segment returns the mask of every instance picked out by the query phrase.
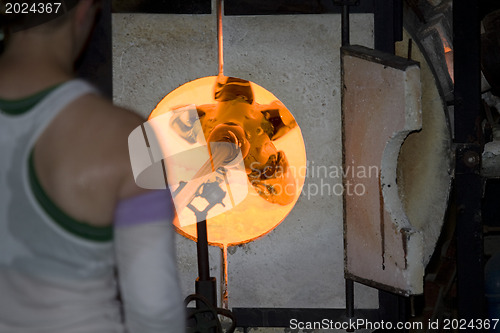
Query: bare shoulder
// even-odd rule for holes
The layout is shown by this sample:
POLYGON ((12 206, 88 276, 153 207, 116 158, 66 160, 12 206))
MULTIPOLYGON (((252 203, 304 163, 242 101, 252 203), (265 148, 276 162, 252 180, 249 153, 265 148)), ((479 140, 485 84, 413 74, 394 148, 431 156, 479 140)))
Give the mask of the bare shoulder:
MULTIPOLYGON (((119 171, 116 175, 115 179, 118 183, 116 193, 118 200, 135 195, 144 191, 136 186, 132 173, 128 147, 128 137, 133 130, 144 123, 145 119, 136 112, 112 104, 107 100, 97 96, 88 96, 93 100, 88 102, 96 104, 93 110, 96 119, 93 125, 97 130, 97 137, 90 139, 101 147, 97 153, 96 160, 101 160, 102 164, 119 171), (108 156, 102 161, 99 156, 108 156)), ((82 113, 86 112, 82 109, 82 113)))
POLYGON ((106 225, 111 223, 115 206, 118 201, 126 197, 141 193, 143 191, 135 185, 131 169, 128 151, 128 136, 132 130, 143 123, 144 119, 133 111, 113 105, 110 101, 96 95, 89 94, 79 98, 66 107, 52 122, 39 139, 35 148, 35 168, 39 174, 42 185, 55 202, 72 217, 96 225, 106 225))
POLYGON ((74 144, 78 146, 78 150, 83 149, 87 150, 93 156, 95 161, 102 162, 120 162, 114 159, 119 158, 128 157, 127 143, 128 136, 132 130, 144 122, 144 118, 135 112, 125 108, 113 105, 110 101, 100 96, 89 94, 78 99, 72 103, 63 111, 58 119, 53 123, 55 132, 67 132, 62 134, 69 138, 74 136, 74 144), (94 155, 100 155, 100 153, 102 158, 94 155))
POLYGON ((112 102, 107 99, 97 95, 89 94, 81 98, 81 101, 74 101, 75 106, 70 106, 70 108, 74 108, 75 113, 81 113, 81 115, 85 117, 89 116, 89 121, 94 122, 96 127, 102 122, 106 122, 107 131, 119 132, 123 131, 128 132, 141 124, 145 121, 144 118, 137 113, 129 109, 112 104, 112 102))

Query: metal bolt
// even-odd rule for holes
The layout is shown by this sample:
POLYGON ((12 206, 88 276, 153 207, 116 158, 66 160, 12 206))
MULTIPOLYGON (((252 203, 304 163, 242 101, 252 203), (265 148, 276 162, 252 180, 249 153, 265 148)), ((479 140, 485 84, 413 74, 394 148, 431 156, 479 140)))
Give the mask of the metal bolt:
POLYGON ((476 166, 480 163, 480 157, 478 153, 474 151, 469 151, 471 150, 464 152, 463 161, 464 163, 467 167, 472 168, 476 166))

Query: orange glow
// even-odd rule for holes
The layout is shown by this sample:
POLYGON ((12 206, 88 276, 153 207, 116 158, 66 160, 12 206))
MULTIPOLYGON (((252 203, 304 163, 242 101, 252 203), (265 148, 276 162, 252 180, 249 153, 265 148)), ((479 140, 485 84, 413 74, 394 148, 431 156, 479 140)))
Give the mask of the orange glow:
MULTIPOLYGON (((223 113, 221 117, 228 121, 234 119, 246 121, 244 129, 250 142, 256 136, 251 133, 260 129, 248 123, 249 118, 242 113, 247 108, 253 108, 254 112, 262 117, 260 110, 266 109, 266 105, 277 106, 282 106, 279 115, 285 124, 294 124, 282 132, 277 132, 270 141, 261 147, 266 147, 270 144, 273 149, 284 153, 287 163, 288 177, 261 181, 269 188, 278 188, 276 183, 281 181, 294 183, 286 189, 288 196, 271 195, 265 196, 262 192, 258 193, 256 187, 248 182, 248 196, 233 209, 207 220, 208 240, 211 245, 225 247, 249 242, 267 233, 281 223, 291 210, 299 197, 304 183, 306 164, 305 148, 301 132, 292 115, 271 92, 251 82, 249 83, 253 92, 253 103, 231 109, 233 113, 223 113)), ((212 76, 198 79, 184 84, 167 95, 150 114, 150 119, 170 111, 186 105, 195 104, 199 110, 212 110, 216 105, 221 106, 214 98, 214 88, 219 77, 212 76)), ((191 239, 196 240, 196 224, 181 227, 177 221, 173 221, 179 233, 191 239)), ((206 125, 202 122, 204 134, 208 138, 213 127, 206 125)), ((238 103, 238 98, 234 101, 227 101, 222 103, 231 104, 238 103)), ((261 126, 259 119, 257 127, 261 126)))
POLYGON ((454 81, 454 75, 453 54, 453 50, 451 49, 450 48, 447 52, 445 48, 445 58, 448 70, 448 72, 452 81, 453 83, 454 81))
POLYGON ((454 82, 453 51, 451 45, 448 41, 448 40, 443 37, 441 33, 440 32, 442 42, 443 44, 443 50, 446 63, 449 75, 452 81, 453 82, 454 82))

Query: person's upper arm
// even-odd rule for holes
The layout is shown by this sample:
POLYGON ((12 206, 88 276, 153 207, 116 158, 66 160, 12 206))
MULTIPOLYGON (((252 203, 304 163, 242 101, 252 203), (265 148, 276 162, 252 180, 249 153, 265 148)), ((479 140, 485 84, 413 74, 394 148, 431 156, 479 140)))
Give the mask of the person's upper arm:
POLYGON ((122 201, 118 205, 115 217, 115 243, 119 282, 125 313, 125 320, 127 328, 130 333, 152 333, 156 332, 169 333, 184 333, 185 316, 183 303, 177 271, 174 238, 174 232, 172 222, 174 215, 170 194, 166 190, 145 193, 122 201))
MULTIPOLYGON (((169 190, 147 191, 136 186, 132 172, 127 148, 125 154, 121 151, 120 158, 125 166, 114 215, 114 233, 116 257, 118 272, 118 281, 123 302, 126 327, 129 333, 183 333, 185 329, 184 305, 178 277, 174 238, 175 234, 172 222, 175 216, 175 211, 169 190)), ((132 117, 127 124, 127 134, 142 123, 142 119, 132 117)))

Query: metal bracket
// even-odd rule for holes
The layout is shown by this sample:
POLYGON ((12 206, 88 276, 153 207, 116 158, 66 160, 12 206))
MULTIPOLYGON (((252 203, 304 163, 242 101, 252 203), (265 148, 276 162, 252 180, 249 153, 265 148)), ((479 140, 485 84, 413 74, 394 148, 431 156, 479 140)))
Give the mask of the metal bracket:
POLYGON ((480 174, 481 164, 481 160, 482 148, 480 144, 470 143, 464 143, 455 145, 456 157, 456 165, 455 174, 480 174))

